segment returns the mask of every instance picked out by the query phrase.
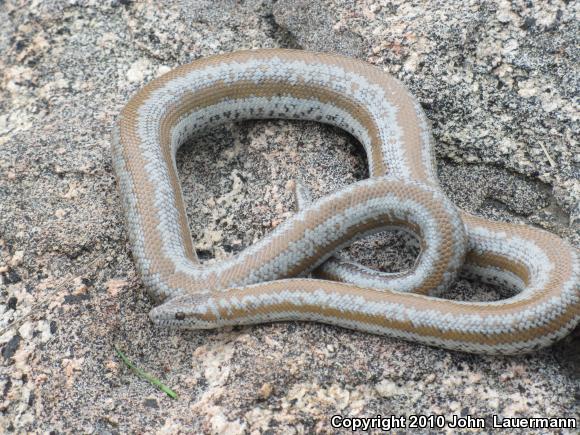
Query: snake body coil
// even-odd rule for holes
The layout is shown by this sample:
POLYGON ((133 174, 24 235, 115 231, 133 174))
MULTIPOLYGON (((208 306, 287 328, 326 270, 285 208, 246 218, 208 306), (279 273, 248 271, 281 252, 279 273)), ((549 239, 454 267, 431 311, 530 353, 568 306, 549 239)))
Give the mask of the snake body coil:
POLYGON ((114 133, 113 158, 133 253, 144 283, 155 298, 165 303, 153 309, 149 315, 156 324, 196 329, 287 320, 312 320, 467 352, 508 354, 528 351, 549 345, 567 334, 580 320, 579 252, 554 235, 525 225, 492 222, 458 211, 440 190, 436 177, 432 141, 426 117, 416 100, 398 81, 371 65, 341 56, 300 51, 275 49, 238 52, 199 60, 176 69, 144 86, 123 109, 114 133), (207 266, 199 264, 192 243, 175 164, 176 149, 197 131, 228 122, 275 118, 313 120, 338 126, 354 135, 366 149, 371 177, 307 205, 255 245, 232 258, 207 266), (331 257, 336 250, 365 235, 391 227, 404 228, 420 239, 421 253, 413 269, 401 274, 384 274, 331 257), (491 302, 462 302, 436 298, 453 282, 460 268, 471 277, 520 290, 513 298, 491 302), (304 278, 312 271, 330 280, 304 278))

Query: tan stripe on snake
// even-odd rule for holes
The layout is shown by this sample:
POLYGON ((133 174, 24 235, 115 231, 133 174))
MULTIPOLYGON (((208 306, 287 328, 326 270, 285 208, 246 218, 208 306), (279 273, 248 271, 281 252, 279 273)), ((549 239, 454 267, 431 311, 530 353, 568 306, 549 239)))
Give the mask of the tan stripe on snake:
POLYGON ((196 329, 289 320, 317 321, 466 352, 505 354, 525 352, 544 347, 565 336, 580 321, 580 265, 577 250, 553 234, 527 226, 488 221, 457 210, 443 194, 436 179, 431 135, 425 115, 416 100, 398 81, 369 64, 340 56, 291 50, 255 50, 210 57, 178 68, 144 86, 123 109, 114 133, 113 158, 134 257, 143 281, 154 298, 165 303, 151 310, 150 317, 158 325, 196 329), (313 120, 338 126, 354 135, 366 149, 371 177, 304 206, 261 241, 232 258, 210 265, 201 265, 195 255, 175 165, 175 150, 195 133, 227 122, 275 118, 313 120), (360 237, 392 227, 404 228, 418 237, 422 250, 413 268, 404 274, 383 274, 333 257, 333 253, 360 237), (436 298, 452 284, 460 269, 465 275, 520 290, 514 297, 495 302, 462 302, 436 298), (329 279, 308 279, 309 273, 329 279))

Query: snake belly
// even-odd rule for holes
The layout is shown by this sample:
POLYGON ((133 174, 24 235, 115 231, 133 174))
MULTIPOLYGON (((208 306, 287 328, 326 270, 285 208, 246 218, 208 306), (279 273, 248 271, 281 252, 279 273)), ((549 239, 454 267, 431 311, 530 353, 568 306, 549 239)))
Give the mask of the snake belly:
POLYGON ((549 345, 567 335, 580 321, 580 263, 577 250, 555 235, 529 226, 489 221, 457 210, 442 192, 437 180, 432 140, 428 122, 418 102, 400 82, 370 64, 341 56, 295 50, 268 49, 237 52, 205 58, 175 69, 145 85, 123 108, 113 133, 113 161, 134 259, 145 286, 156 301, 165 302, 151 311, 150 317, 157 325, 194 329, 294 320, 316 321, 465 352, 493 354, 512 354, 532 351, 549 345), (260 241, 233 257, 211 265, 201 265, 195 254, 175 164, 176 150, 197 132, 220 124, 251 119, 287 119, 312 120, 337 126, 354 135, 366 151, 370 177, 307 205, 260 241), (402 274, 385 274, 333 258, 333 253, 360 237, 395 226, 416 235, 422 249, 414 268, 402 274), (454 281, 460 269, 470 277, 519 290, 515 297, 493 302, 464 302, 436 298, 454 281), (306 278, 314 270, 326 279, 306 278))

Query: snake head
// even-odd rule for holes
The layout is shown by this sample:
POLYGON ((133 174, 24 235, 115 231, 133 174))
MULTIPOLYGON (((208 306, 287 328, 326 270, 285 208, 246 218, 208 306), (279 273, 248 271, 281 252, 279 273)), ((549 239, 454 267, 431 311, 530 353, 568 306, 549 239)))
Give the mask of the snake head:
POLYGON ((214 311, 208 302, 209 300, 208 296, 203 294, 187 294, 174 297, 159 306, 154 308, 150 311, 149 316, 153 323, 159 326, 186 329, 208 329, 216 327, 215 321, 214 311))

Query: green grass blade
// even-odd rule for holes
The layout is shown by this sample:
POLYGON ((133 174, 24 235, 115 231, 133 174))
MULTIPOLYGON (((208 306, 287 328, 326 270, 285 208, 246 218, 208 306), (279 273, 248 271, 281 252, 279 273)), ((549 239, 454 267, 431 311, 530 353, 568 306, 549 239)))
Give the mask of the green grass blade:
POLYGON ((115 350, 117 354, 126 365, 139 376, 147 381, 165 393, 170 397, 174 399, 178 399, 178 395, 172 390, 166 386, 158 379, 137 367, 115 346, 115 350))

